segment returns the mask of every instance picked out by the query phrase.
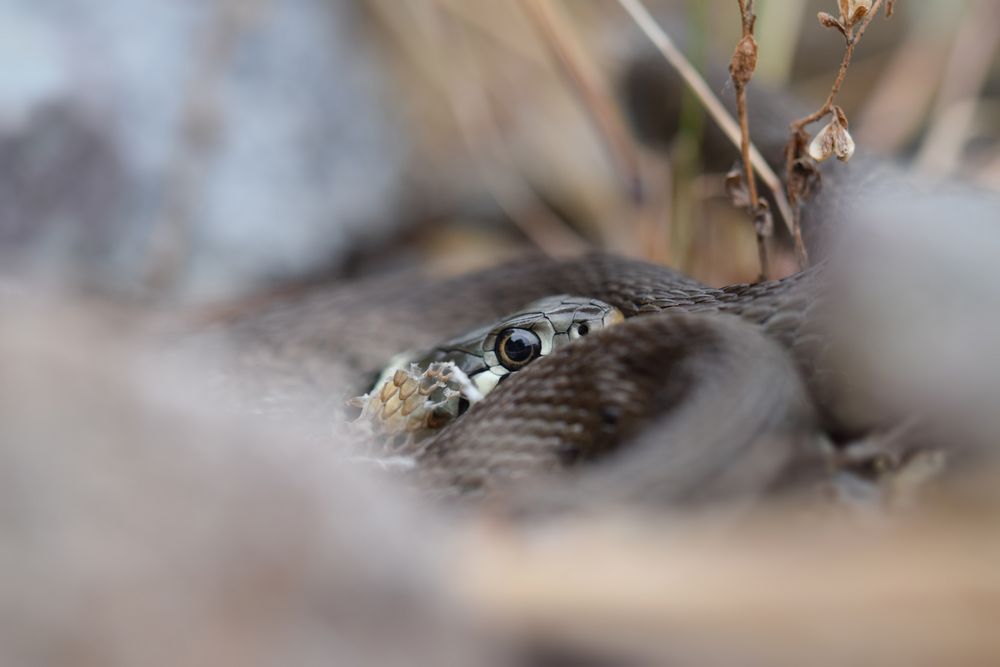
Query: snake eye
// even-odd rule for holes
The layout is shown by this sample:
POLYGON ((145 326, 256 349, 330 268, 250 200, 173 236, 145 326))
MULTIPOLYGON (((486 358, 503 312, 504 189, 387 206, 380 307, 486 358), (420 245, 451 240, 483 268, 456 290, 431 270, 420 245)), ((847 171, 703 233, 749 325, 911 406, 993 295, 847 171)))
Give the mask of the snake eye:
POLYGON ((540 355, 541 349, 541 342, 538 336, 530 330, 517 328, 510 328, 502 331, 497 339, 495 351, 500 362, 507 370, 512 371, 518 370, 540 355))

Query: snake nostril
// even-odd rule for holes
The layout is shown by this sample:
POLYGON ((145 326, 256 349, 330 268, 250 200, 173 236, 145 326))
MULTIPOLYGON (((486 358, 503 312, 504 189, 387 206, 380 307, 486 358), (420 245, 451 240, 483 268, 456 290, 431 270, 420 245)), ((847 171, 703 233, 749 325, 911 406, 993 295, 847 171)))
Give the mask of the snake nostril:
POLYGON ((588 334, 590 330, 589 326, 586 324, 580 324, 577 331, 579 336, 584 336, 588 334))

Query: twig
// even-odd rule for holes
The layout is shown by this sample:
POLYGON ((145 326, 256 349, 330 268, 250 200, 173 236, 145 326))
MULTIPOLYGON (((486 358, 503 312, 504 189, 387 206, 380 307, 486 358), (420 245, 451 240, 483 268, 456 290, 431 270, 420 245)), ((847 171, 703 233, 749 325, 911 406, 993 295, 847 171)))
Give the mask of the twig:
MULTIPOLYGON (((739 148, 742 143, 742 134, 738 124, 718 99, 697 71, 676 47, 664 31, 658 25, 640 0, 617 0, 620 4, 676 71, 699 99, 708 112, 734 145, 739 148)), ((793 231, 793 214, 780 180, 757 149, 751 144, 749 151, 750 160, 759 177, 770 189, 783 219, 790 232, 793 231)))
MULTIPOLYGON (((841 108, 835 105, 836 98, 843 84, 853 56, 854 50, 870 24, 878 14, 883 4, 883 0, 874 0, 869 7, 857 6, 853 3, 842 0, 840 20, 820 11, 819 20, 826 27, 837 29, 844 37, 846 46, 838 72, 825 102, 821 107, 812 113, 791 123, 789 140, 786 146, 786 187, 793 214, 793 236, 800 267, 808 266, 808 253, 803 242, 801 230, 801 203, 815 186, 818 173, 815 162, 806 156, 806 147, 809 143, 810 137, 805 127, 832 114, 834 118, 821 134, 829 134, 821 159, 833 154, 845 161, 853 152, 853 141, 847 131, 847 119, 841 108)), ((891 16, 895 2, 890 0, 886 7, 886 16, 891 16)))
POLYGON ((733 55, 729 71, 735 88, 741 136, 741 152, 747 196, 747 207, 753 222, 757 243, 760 266, 760 281, 768 280, 769 271, 766 238, 771 233, 770 216, 767 205, 759 199, 754 171, 750 156, 751 147, 746 97, 746 87, 751 79, 756 68, 758 49, 753 34, 756 17, 754 13, 754 0, 738 0, 740 10, 742 29, 742 37, 733 55))
POLYGON ((883 0, 875 0, 871 10, 858 26, 855 33, 853 26, 844 33, 846 44, 845 52, 836 78, 825 102, 818 110, 805 117, 793 122, 790 127, 794 130, 800 130, 806 126, 823 118, 832 111, 835 99, 845 79, 856 46, 860 41, 868 26, 877 14, 883 0))
POLYGON ((616 107, 610 103, 610 97, 602 87, 592 65, 574 42, 571 28, 566 19, 549 0, 521 0, 522 7, 559 65, 559 69, 580 101, 615 166, 628 197, 636 202, 642 197, 637 151, 616 112, 616 107))

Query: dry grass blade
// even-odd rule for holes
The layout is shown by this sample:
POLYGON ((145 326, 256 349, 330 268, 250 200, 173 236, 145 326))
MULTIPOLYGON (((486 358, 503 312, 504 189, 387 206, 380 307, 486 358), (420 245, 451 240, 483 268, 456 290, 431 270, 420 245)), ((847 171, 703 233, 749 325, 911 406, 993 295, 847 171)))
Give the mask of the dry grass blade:
POLYGON ((391 17, 390 25, 399 30, 409 32, 414 25, 422 35, 422 46, 428 46, 431 57, 427 67, 432 68, 464 141, 481 172, 484 184, 498 205, 514 225, 545 254, 556 257, 577 254, 589 248, 587 242, 542 202, 520 175, 503 139, 478 67, 477 57, 468 41, 468 36, 443 3, 416 3, 408 8, 413 23, 402 21, 394 14, 400 10, 401 5, 386 5, 383 9, 391 17))
POLYGON ((579 48, 566 17, 551 0, 521 0, 522 8, 537 30, 559 66, 559 70, 579 100, 603 143, 615 167, 627 197, 636 202, 641 196, 641 180, 636 147, 625 129, 612 98, 601 84, 600 78, 583 50, 579 48))
MULTIPOLYGON (((698 72, 677 48, 669 37, 660 27, 640 0, 618 0, 620 4, 667 60, 681 76, 685 82, 699 99, 713 119, 737 148, 741 147, 742 137, 739 125, 718 99, 698 72)), ((750 161, 760 177, 772 192, 782 217, 789 231, 793 231, 792 220, 792 210, 784 194, 784 188, 779 178, 757 149, 751 143, 750 150, 750 161)))

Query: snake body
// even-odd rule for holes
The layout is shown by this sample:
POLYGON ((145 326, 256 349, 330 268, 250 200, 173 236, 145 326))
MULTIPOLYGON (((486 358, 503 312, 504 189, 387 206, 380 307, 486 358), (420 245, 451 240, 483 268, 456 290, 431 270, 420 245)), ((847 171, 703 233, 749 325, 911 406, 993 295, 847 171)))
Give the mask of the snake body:
MULTIPOLYGON (((569 468, 587 471, 590 463, 601 461, 600 486, 673 501, 717 496, 717 492, 769 488, 798 473, 804 460, 820 461, 815 438, 819 430, 815 398, 822 392, 815 359, 823 338, 811 334, 811 308, 817 301, 821 267, 783 280, 713 289, 658 266, 610 255, 592 254, 572 261, 537 261, 532 265, 543 288, 590 295, 619 309, 627 317, 624 324, 604 329, 532 363, 430 441, 418 452, 418 466, 431 488, 444 493, 483 493, 516 481, 569 468), (630 481, 606 483, 611 470, 630 481)), ((486 274, 499 282, 510 267, 502 267, 486 274)))
POLYGON ((716 496, 723 489, 764 491, 795 477, 805 461, 816 461, 816 438, 822 406, 821 337, 814 332, 814 307, 819 301, 823 267, 817 267, 782 280, 712 288, 665 267, 599 252, 564 260, 532 257, 472 274, 441 280, 389 279, 345 289, 319 291, 249 317, 229 329, 258 369, 264 355, 283 377, 271 383, 285 390, 292 382, 310 385, 310 393, 344 398, 364 392, 393 356, 406 349, 429 349, 485 326, 491 326, 534 300, 572 293, 613 306, 626 322, 602 329, 555 350, 512 375, 481 401, 425 441, 414 455, 419 482, 436 495, 487 495, 550 478, 582 480, 594 476, 597 487, 673 500, 716 496), (605 483, 617 474, 627 481, 605 483))

